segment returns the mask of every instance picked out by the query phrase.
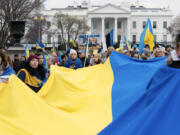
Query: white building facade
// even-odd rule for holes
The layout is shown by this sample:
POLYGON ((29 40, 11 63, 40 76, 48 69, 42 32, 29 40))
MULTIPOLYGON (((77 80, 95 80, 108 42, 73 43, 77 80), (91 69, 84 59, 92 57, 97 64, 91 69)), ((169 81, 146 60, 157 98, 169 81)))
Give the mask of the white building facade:
MULTIPOLYGON (((173 14, 169 9, 161 8, 147 8, 143 6, 134 6, 121 5, 119 6, 111 4, 106 4, 108 5, 98 6, 71 6, 66 8, 47 10, 43 12, 44 15, 48 21, 52 22, 53 20, 53 16, 57 13, 59 12, 80 18, 85 18, 87 21, 90 28, 89 32, 83 34, 99 34, 101 42, 106 41, 105 37, 113 28, 114 32, 114 41, 115 43, 120 41, 124 39, 124 35, 125 36, 129 41, 139 43, 139 40, 142 32, 145 26, 147 19, 150 18, 151 20, 152 25, 154 34, 155 41, 159 43, 171 43, 172 41, 171 35, 168 33, 167 29, 170 24, 172 20, 173 14)), ((53 40, 58 43, 58 33, 55 33, 53 40)), ((47 43, 48 37, 48 35, 43 35, 43 41, 47 43)))

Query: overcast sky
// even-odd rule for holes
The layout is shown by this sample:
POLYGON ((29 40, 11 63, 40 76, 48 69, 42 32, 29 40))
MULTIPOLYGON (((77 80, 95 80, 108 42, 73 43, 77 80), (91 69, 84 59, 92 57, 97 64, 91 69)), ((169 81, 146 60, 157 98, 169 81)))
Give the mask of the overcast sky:
MULTIPOLYGON (((142 3, 145 3, 146 7, 160 7, 160 8, 164 7, 168 7, 169 6, 172 11, 173 9, 173 12, 176 16, 179 12, 180 14, 180 0, 139 0, 141 4, 142 3)), ((46 1, 45 5, 46 9, 57 8, 62 8, 68 6, 68 4, 72 3, 74 0, 46 0, 46 1)), ((87 1, 91 1, 91 3, 98 3, 102 5, 102 4, 113 3, 111 4, 116 4, 121 5, 119 4, 123 1, 128 1, 135 2, 138 0, 85 0, 87 1)), ((75 0, 81 2, 82 1, 84 0, 75 0)))

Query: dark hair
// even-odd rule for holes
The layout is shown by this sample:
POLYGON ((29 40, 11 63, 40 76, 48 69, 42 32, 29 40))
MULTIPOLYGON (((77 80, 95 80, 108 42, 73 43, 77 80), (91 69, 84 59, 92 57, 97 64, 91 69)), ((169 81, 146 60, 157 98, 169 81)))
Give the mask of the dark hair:
POLYGON ((24 68, 31 74, 29 75, 35 76, 37 73, 38 72, 41 78, 39 78, 43 80, 45 78, 46 72, 46 71, 42 65, 38 65, 38 68, 35 69, 30 66, 30 60, 28 59, 27 61, 23 63, 22 68, 24 68))
POLYGON ((0 47, 0 51, 3 50, 7 51, 6 48, 2 47, 0 47))
POLYGON ((171 45, 167 45, 166 47, 165 45, 165 47, 166 52, 168 48, 171 48, 171 45))
POLYGON ((26 59, 26 57, 24 56, 20 56, 23 57, 26 59))
POLYGON ((18 57, 20 55, 16 54, 15 53, 14 57, 18 57))
POLYGON ((21 59, 23 57, 25 60, 26 62, 26 57, 24 56, 21 56, 21 59))
POLYGON ((36 52, 39 53, 43 53, 43 49, 39 48, 39 50, 38 48, 36 52))
POLYGON ((39 52, 34 55, 38 55, 37 56, 43 55, 43 52, 39 52))
POLYGON ((151 47, 147 44, 146 43, 144 48, 148 47, 149 48, 151 47))
POLYGON ((1 62, 3 70, 5 70, 7 68, 8 62, 6 54, 3 53, 1 49, 0 52, 0 56, 2 59, 2 64, 1 62))

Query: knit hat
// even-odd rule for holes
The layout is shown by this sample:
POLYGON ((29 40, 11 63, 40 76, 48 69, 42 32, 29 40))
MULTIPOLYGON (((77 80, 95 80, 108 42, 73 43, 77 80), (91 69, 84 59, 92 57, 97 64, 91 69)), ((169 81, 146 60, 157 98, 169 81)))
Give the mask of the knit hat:
POLYGON ((38 59, 38 56, 36 55, 31 54, 28 59, 29 63, 32 59, 38 59))
POLYGON ((70 54, 76 54, 77 56, 77 54, 76 50, 72 49, 70 50, 70 54))

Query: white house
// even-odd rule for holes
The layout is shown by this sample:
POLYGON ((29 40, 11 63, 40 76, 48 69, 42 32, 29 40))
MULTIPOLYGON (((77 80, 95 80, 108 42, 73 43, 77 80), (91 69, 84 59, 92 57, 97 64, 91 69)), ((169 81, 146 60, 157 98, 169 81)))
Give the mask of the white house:
MULTIPOLYGON (((51 22, 53 21, 53 16, 58 12, 78 17, 87 19, 90 30, 87 34, 99 34, 101 38, 100 38, 102 42, 105 41, 105 35, 110 32, 111 29, 115 30, 114 31, 114 42, 117 42, 124 39, 124 36, 126 36, 128 40, 132 42, 132 41, 139 42, 140 36, 142 32, 148 18, 152 19, 151 20, 152 25, 154 34, 155 41, 158 42, 165 42, 163 43, 171 42, 171 35, 168 33, 167 28, 170 24, 172 20, 173 14, 171 10, 167 8, 148 8, 143 6, 137 5, 129 5, 124 3, 119 6, 111 4, 107 4, 102 6, 97 6, 89 5, 85 1, 80 5, 69 6, 65 8, 60 8, 43 11, 43 13, 47 20, 51 22)), ((53 40, 58 43, 58 32, 54 33, 53 34, 53 38, 52 39, 52 35, 43 35, 43 40, 44 42, 48 42, 48 40, 53 40)))

